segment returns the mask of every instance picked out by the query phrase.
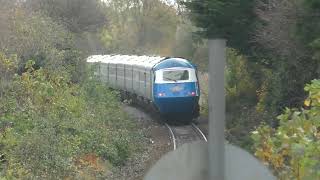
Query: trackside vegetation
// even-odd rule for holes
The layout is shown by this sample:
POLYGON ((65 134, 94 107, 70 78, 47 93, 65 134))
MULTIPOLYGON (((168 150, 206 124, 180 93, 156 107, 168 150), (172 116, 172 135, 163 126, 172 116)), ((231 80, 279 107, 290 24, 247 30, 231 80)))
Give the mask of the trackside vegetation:
POLYGON ((28 61, 25 72, 20 75, 14 74, 15 65, 1 53, 0 60, 1 70, 5 70, 10 77, 6 77, 11 83, 1 90, 0 110, 1 114, 0 150, 1 156, 1 175, 10 179, 24 178, 37 179, 62 179, 87 173, 94 177, 103 177, 107 171, 108 164, 115 166, 123 164, 136 150, 138 146, 132 141, 140 136, 133 131, 135 127, 120 107, 116 92, 111 91, 105 86, 92 78, 81 85, 70 83, 70 78, 62 72, 51 72, 43 68, 33 69, 34 61, 28 61), (101 164, 92 164, 92 161, 100 160, 101 164))
POLYGON ((177 18, 175 9, 158 0, 151 0, 138 2, 131 0, 108 1, 92 0, 28 0, 24 1, 12 0, 0 0, 0 150, 0 179, 107 179, 138 153, 142 152, 144 139, 142 131, 126 114, 122 109, 118 96, 118 92, 110 90, 105 84, 101 84, 93 75, 91 67, 87 67, 85 60, 89 55, 107 53, 138 54, 162 54, 169 55, 174 44, 174 32, 176 28, 177 18))
POLYGON ((279 179, 289 179, 306 180, 320 179, 319 149, 320 115, 320 4, 318 0, 176 0, 175 6, 167 5, 171 0, 46 0, 0 0, 0 179, 106 179, 121 167, 143 149, 143 135, 122 109, 118 97, 118 92, 111 90, 94 76, 92 67, 86 67, 85 57, 96 54, 120 54, 153 55, 183 57, 198 65, 202 91, 202 116, 208 115, 207 101, 208 97, 208 55, 207 38, 227 38, 227 65, 225 69, 226 109, 226 140, 249 151, 270 167, 279 179))
POLYGON ((266 124, 261 126, 255 131, 251 133, 254 140, 255 155, 265 162, 268 165, 274 169, 275 174, 277 174, 280 179, 318 179, 320 176, 320 148, 319 150, 320 142, 320 123, 319 119, 320 115, 320 80, 313 80, 311 84, 306 84, 305 90, 310 94, 304 102, 305 108, 287 108, 284 113, 278 116, 279 126, 276 130, 266 124))
POLYGON ((180 4, 186 8, 190 19, 196 27, 194 35, 205 39, 214 38, 226 38, 228 47, 236 53, 232 56, 229 51, 226 70, 226 92, 227 108, 226 137, 229 142, 236 144, 250 151, 269 166, 280 179, 314 180, 320 178, 319 159, 319 96, 320 92, 319 85, 319 70, 320 60, 319 56, 320 22, 319 14, 320 6, 319 1, 315 0, 227 0, 195 0, 185 1, 181 0, 180 4))
POLYGON ((0 179, 95 179, 99 178, 106 179, 116 168, 121 167, 142 148, 143 136, 134 123, 122 109, 118 96, 118 92, 111 90, 105 84, 101 84, 95 77, 91 68, 86 66, 85 60, 87 56, 103 49, 98 38, 101 28, 107 28, 106 5, 100 1, 70 0, 53 1, 45 0, 40 2, 36 0, 18 1, 0 0, 0 140, 0 179))

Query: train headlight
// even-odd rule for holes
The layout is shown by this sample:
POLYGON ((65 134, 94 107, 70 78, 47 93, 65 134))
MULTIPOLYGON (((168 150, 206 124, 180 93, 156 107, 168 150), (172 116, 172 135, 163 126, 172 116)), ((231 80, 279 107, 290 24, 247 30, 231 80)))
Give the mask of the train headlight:
POLYGON ((196 92, 193 91, 188 94, 191 96, 196 96, 196 92))
POLYGON ((163 97, 167 95, 164 93, 159 93, 158 95, 159 97, 163 97))

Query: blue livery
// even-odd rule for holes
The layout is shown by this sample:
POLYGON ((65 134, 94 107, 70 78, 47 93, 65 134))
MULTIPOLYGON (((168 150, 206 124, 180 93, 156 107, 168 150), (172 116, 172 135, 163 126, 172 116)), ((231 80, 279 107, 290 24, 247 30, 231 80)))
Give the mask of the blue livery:
POLYGON ((97 74, 100 77, 101 81, 106 83, 111 87, 115 89, 119 89, 123 98, 129 98, 136 102, 144 102, 142 103, 156 108, 160 114, 166 117, 174 116, 179 117, 189 117, 190 120, 195 117, 199 117, 199 104, 200 90, 197 75, 197 71, 196 66, 185 59, 181 58, 166 58, 151 56, 139 56, 117 55, 96 55, 88 58, 87 63, 99 63, 97 74))

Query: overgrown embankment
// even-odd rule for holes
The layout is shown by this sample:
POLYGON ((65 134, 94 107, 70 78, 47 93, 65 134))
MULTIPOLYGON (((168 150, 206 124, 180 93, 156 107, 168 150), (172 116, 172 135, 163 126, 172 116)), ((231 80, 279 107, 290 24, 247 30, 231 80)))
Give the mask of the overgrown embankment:
POLYGON ((319 149, 320 141, 320 125, 319 121, 320 113, 320 80, 313 80, 312 83, 306 85, 305 90, 310 94, 305 101, 303 108, 287 108, 284 113, 278 116, 279 123, 279 127, 275 129, 265 124, 260 126, 257 130, 253 132, 252 137, 254 140, 255 155, 269 166, 280 179, 320 179, 320 147, 319 149))
POLYGON ((0 11, 0 177, 7 179, 53 179, 76 178, 105 178, 115 166, 120 166, 137 152, 140 147, 141 136, 137 131, 136 126, 121 109, 117 93, 96 81, 86 67, 85 57, 92 53, 91 46, 98 46, 100 41, 91 42, 85 35, 95 36, 106 23, 105 6, 101 1, 87 1, 77 0, 70 4, 69 1, 44 1, 40 3, 36 0, 20 1, 13 1, 0 0, 1 4, 0 11), (69 3, 67 7, 65 3, 69 3))
POLYGON ((50 179, 74 177, 88 175, 94 177, 102 177, 107 175, 110 167, 123 164, 139 148, 139 144, 136 140, 141 137, 136 131, 136 127, 121 109, 116 92, 110 91, 107 87, 92 79, 79 84, 71 83, 70 78, 62 72, 53 72, 45 68, 33 69, 34 61, 29 61, 26 66, 26 71, 21 76, 14 73, 16 66, 13 60, 0 55, 0 71, 5 73, 5 77, 1 77, 0 115, 1 129, 0 134, 1 176, 8 178, 46 178, 50 179), (5 81, 12 82, 4 85, 5 81))

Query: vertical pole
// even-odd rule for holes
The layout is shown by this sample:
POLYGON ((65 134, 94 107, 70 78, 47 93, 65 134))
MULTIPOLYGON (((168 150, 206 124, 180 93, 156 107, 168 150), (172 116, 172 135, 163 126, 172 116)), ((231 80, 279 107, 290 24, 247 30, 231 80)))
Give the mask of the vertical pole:
POLYGON ((224 76, 224 72, 226 61, 226 40, 222 39, 216 39, 212 40, 209 40, 209 104, 209 140, 208 138, 209 146, 209 180, 224 180, 225 170, 225 157, 224 150, 225 146, 224 142, 225 138, 224 134, 225 124, 225 99, 224 76))

